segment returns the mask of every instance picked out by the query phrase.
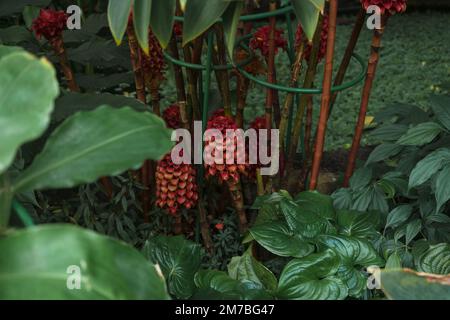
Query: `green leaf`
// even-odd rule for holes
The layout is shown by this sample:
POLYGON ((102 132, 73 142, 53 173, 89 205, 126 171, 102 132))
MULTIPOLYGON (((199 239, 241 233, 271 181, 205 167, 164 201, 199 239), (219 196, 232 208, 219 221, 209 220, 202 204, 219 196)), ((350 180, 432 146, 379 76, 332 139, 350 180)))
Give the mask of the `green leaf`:
POLYGON ((429 274, 419 274, 407 269, 402 270, 387 270, 381 272, 381 283, 382 289, 388 298, 394 300, 450 300, 450 281, 449 277, 440 277, 429 274))
POLYGON ((403 150, 403 146, 397 144, 383 143, 385 144, 378 145, 371 153, 365 164, 366 166, 370 164, 388 159, 397 155, 403 150))
POLYGON ((152 0, 134 0, 133 9, 133 21, 136 37, 140 46, 145 53, 149 55, 149 45, 148 38, 152 5, 152 0))
POLYGON ((340 234, 351 236, 357 238, 366 239, 375 237, 379 234, 377 233, 376 228, 379 222, 379 215, 375 212, 364 212, 345 210, 341 210, 337 212, 337 222, 340 234))
POLYGON ((438 124, 434 122, 427 122, 416 125, 418 126, 413 127, 406 132, 401 138, 396 142, 401 145, 416 146, 421 146, 428 143, 432 142, 444 129, 438 124))
POLYGON ((179 299, 186 299, 192 296, 195 290, 194 277, 200 266, 201 262, 201 247, 193 242, 187 240, 182 236, 158 236, 147 241, 143 251, 146 257, 154 263, 159 265, 164 275, 167 280, 169 292, 179 299))
POLYGON ((235 44, 237 29, 240 17, 244 7, 244 1, 236 1, 231 3, 224 13, 222 18, 223 20, 223 27, 224 31, 227 50, 230 57, 233 57, 233 52, 235 44))
POLYGON ((368 186, 372 179, 373 174, 372 173, 372 169, 369 167, 362 167, 355 171, 350 179, 350 188, 354 190, 360 190, 365 187, 368 186))
POLYGON ((33 20, 37 18, 39 16, 40 12, 40 8, 35 6, 29 5, 28 5, 23 8, 22 14, 25 24, 28 29, 31 29, 33 20))
POLYGON ((345 284, 335 275, 340 265, 340 257, 332 250, 328 250, 316 254, 312 254, 300 259, 293 259, 286 265, 281 274, 277 294, 277 298, 284 299, 313 300, 341 300, 346 298, 348 294, 348 290, 345 284))
POLYGON ((388 215, 386 224, 385 228, 389 227, 394 228, 398 226, 407 220, 411 216, 413 209, 414 208, 410 205, 400 205, 392 210, 388 215))
POLYGON ((422 228, 422 223, 420 219, 415 219, 407 224, 406 229, 405 238, 406 236, 406 242, 405 244, 407 245, 418 235, 422 228))
POLYGON ((341 264, 337 273, 337 277, 343 280, 343 282, 349 287, 349 295, 355 297, 360 297, 365 289, 367 284, 367 278, 362 271, 365 268, 372 266, 380 267, 384 265, 384 261, 377 253, 372 244, 364 240, 346 236, 323 235, 323 236, 318 237, 319 248, 325 248, 332 249, 338 254, 341 259, 341 264))
POLYGON ((390 255, 386 262, 385 269, 398 269, 402 268, 401 258, 400 257, 396 250, 395 252, 390 255))
POLYGON ((135 249, 122 242, 90 231, 69 225, 45 225, 12 232, 0 239, 0 299, 82 299, 86 300, 95 299, 168 299, 163 276, 135 249), (80 272, 80 289, 69 290, 68 285, 76 283, 76 271, 71 271, 71 266, 80 272))
POLYGON ((311 212, 315 213, 321 217, 330 220, 334 220, 336 215, 333 204, 333 200, 331 196, 321 194, 315 191, 305 191, 298 194, 294 200, 302 210, 311 212))
POLYGON ((128 107, 117 109, 107 106, 103 106, 92 112, 80 112, 68 119, 53 132, 42 151, 33 162, 18 178, 13 185, 16 192, 39 189, 60 188, 69 188, 80 184, 92 182, 103 176, 116 175, 130 168, 137 169, 147 159, 159 159, 170 150, 172 144, 170 140, 170 130, 165 128, 164 122, 159 118, 149 113, 142 113, 134 111, 128 107))
POLYGON ((409 187, 410 189, 420 185, 427 181, 447 163, 450 163, 450 148, 441 148, 431 153, 426 157, 417 163, 414 169, 413 169, 409 178, 409 187))
POLYGON ((44 7, 48 6, 50 4, 51 0, 17 0, 13 1, 2 1, 0 4, 0 16, 7 16, 16 13, 22 12, 23 8, 27 5, 32 5, 44 7))
POLYGON ((298 234, 294 234, 285 223, 278 221, 271 222, 257 225, 250 229, 250 233, 259 244, 274 254, 286 257, 302 257, 314 252, 314 246, 302 239, 298 234))
POLYGON ((202 0, 189 0, 186 5, 186 9, 184 14, 183 33, 183 46, 198 37, 212 26, 216 22, 217 22, 232 2, 220 0, 210 0, 206 1, 202 0))
POLYGON ((374 130, 370 133, 370 137, 384 142, 388 141, 392 141, 394 142, 396 141, 407 132, 408 128, 408 126, 407 125, 399 124, 388 124, 380 127, 374 130))
POLYGON ((0 173, 6 170, 11 164, 19 147, 26 142, 36 139, 46 130, 50 120, 50 115, 54 106, 54 100, 58 94, 59 88, 54 69, 46 59, 37 59, 28 53, 22 52, 10 53, 16 49, 12 49, 9 53, 3 56, 0 61, 0 126, 2 133, 0 148, 0 173))
POLYGON ((228 273, 231 278, 238 280, 246 280, 258 283, 268 290, 272 291, 276 289, 277 285, 277 280, 273 273, 257 260, 247 252, 240 256, 233 257, 228 265, 228 273))
POLYGON ((319 14, 324 12, 325 0, 292 0, 291 2, 294 9, 295 13, 301 24, 305 34, 309 40, 312 40, 317 27, 319 18, 319 14))
POLYGON ((153 1, 152 6, 152 10, 150 24, 153 32, 158 39, 162 47, 166 48, 171 38, 173 33, 173 29, 174 19, 176 7, 176 0, 166 0, 164 1, 153 1))
POLYGON ((431 106, 435 115, 440 123, 448 130, 450 130, 450 97, 446 96, 432 96, 431 99, 431 106))
POLYGON ((424 252, 419 256, 416 262, 416 266, 419 271, 424 272, 437 274, 441 274, 445 275, 450 274, 450 244, 446 243, 442 243, 437 245, 431 246, 424 252))
POLYGON ((132 4, 132 0, 109 0, 108 7, 108 21, 111 32, 115 40, 117 45, 120 45, 122 41, 124 35, 128 24, 129 16, 131 12, 132 4))
POLYGON ((450 165, 447 165, 447 166, 443 168, 439 174, 438 173, 435 185, 435 193, 437 205, 436 208, 436 212, 440 212, 439 211, 444 204, 450 199, 450 165))
POLYGON ((336 209, 350 209, 353 203, 353 196, 351 191, 347 188, 343 188, 336 190, 332 195, 333 201, 333 205, 334 205, 336 209))

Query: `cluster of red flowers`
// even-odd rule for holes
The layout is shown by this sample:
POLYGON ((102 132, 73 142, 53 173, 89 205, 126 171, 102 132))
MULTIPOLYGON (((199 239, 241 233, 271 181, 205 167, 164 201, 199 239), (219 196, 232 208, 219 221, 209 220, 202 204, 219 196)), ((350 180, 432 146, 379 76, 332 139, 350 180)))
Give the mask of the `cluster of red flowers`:
MULTIPOLYGON (((321 61, 325 57, 326 53, 328 34, 328 30, 329 20, 326 14, 323 18, 320 42, 318 56, 318 61, 321 61)), ((299 46, 302 40, 306 46, 304 50, 304 59, 309 61, 312 49, 312 45, 307 39, 304 35, 302 26, 299 23, 296 33, 296 46, 299 46)))
POLYGON ((396 13, 401 13, 405 11, 407 6, 407 0, 361 0, 364 9, 366 9, 370 6, 373 5, 378 6, 381 10, 382 14, 383 14, 387 13, 392 15, 396 13))
MULTIPOLYGON (((262 55, 267 58, 269 54, 269 44, 270 30, 270 26, 263 26, 255 32, 253 37, 250 42, 250 47, 254 50, 259 49, 262 55)), ((275 28, 275 35, 274 39, 275 45, 275 54, 277 54, 280 48, 286 51, 287 45, 287 41, 283 37, 283 30, 275 28)))
POLYGON ((162 48, 158 40, 154 34, 150 29, 149 31, 148 37, 149 43, 149 54, 147 55, 143 53, 143 68, 145 73, 150 74, 152 78, 156 78, 159 80, 163 79, 163 75, 165 66, 165 62, 162 48))
POLYGON ((68 17, 64 11, 58 11, 50 9, 41 9, 38 17, 33 21, 32 28, 36 35, 39 39, 43 36, 45 39, 50 40, 61 36, 64 29, 65 29, 68 17))
POLYGON ((175 129, 180 128, 181 124, 180 108, 177 104, 173 104, 163 111, 163 115, 162 116, 165 121, 168 128, 175 129))

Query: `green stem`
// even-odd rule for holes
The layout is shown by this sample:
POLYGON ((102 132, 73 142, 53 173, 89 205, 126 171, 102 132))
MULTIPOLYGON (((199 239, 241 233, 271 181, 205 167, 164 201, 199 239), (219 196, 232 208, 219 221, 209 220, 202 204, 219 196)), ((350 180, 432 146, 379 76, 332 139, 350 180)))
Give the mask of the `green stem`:
POLYGON ((11 208, 13 197, 13 193, 10 186, 9 179, 6 174, 2 174, 4 175, 0 175, 0 231, 7 228, 9 221, 11 213, 11 208))

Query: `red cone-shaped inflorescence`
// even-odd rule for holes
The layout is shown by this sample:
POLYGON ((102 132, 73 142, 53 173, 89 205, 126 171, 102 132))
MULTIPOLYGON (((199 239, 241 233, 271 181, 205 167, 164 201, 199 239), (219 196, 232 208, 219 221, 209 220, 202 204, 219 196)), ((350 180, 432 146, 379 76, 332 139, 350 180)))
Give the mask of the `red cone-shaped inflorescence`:
MULTIPOLYGON (((265 26, 258 29, 255 33, 253 37, 250 42, 250 47, 254 50, 259 49, 262 55, 267 58, 269 54, 269 44, 270 30, 270 26, 265 26)), ((275 29, 275 38, 274 36, 275 44, 275 54, 277 54, 280 48, 286 51, 287 45, 287 41, 283 37, 283 30, 279 29, 275 29)))
MULTIPOLYGON (((326 53, 328 33, 328 26, 329 22, 328 16, 324 16, 322 24, 321 37, 318 54, 318 60, 319 62, 325 57, 326 53)), ((299 24, 296 33, 296 46, 299 46, 302 41, 303 41, 305 45, 304 54, 304 60, 309 61, 312 48, 312 43, 310 43, 303 32, 301 24, 299 24)))
POLYGON ((169 153, 160 161, 158 163, 156 170, 156 194, 157 198, 156 205, 167 210, 171 215, 177 215, 180 209, 184 208, 188 209, 192 208, 197 204, 198 198, 198 190, 196 180, 196 172, 193 165, 189 164, 174 164, 169 153))
POLYGON ((68 16, 64 11, 58 11, 50 9, 41 9, 38 17, 33 21, 32 25, 32 29, 35 33, 39 40, 42 36, 48 40, 52 40, 61 36, 64 29, 65 29, 68 16))
POLYGON ((381 9, 381 13, 384 14, 386 13, 392 15, 397 13, 401 13, 405 11, 407 7, 407 0, 361 0, 361 1, 363 8, 367 10, 368 7, 373 5, 377 6, 381 9))
POLYGON ((244 143, 238 145, 238 141, 236 137, 226 137, 227 130, 238 130, 237 126, 233 120, 229 117, 220 115, 214 116, 208 121, 207 129, 216 129, 222 133, 222 140, 215 140, 215 137, 207 137, 205 144, 205 150, 210 150, 206 154, 205 160, 206 176, 215 176, 222 182, 226 181, 231 182, 239 182, 239 174, 246 174, 247 170, 248 164, 239 162, 244 162, 245 159, 240 158, 246 156, 244 143), (218 164, 214 162, 214 158, 218 158, 221 152, 222 154, 223 163, 218 164), (230 159, 234 163, 230 164, 227 164, 227 153, 230 159), (207 163, 210 159, 212 163, 207 163))
POLYGON ((173 30, 175 34, 177 37, 181 37, 183 32, 183 27, 182 23, 181 23, 177 21, 177 22, 174 23, 174 25, 173 30))
POLYGON ((257 155, 258 160, 256 164, 250 164, 249 173, 249 177, 253 178, 256 177, 256 169, 260 168, 261 164, 259 160, 259 130, 262 129, 267 129, 266 122, 266 120, 264 116, 260 116, 260 117, 255 118, 251 124, 250 123, 250 128, 256 130, 256 132, 258 140, 256 145, 252 144, 249 145, 249 153, 252 153, 257 155))
POLYGON ((165 66, 165 62, 162 48, 159 42, 153 32, 149 29, 149 55, 143 53, 143 66, 144 72, 152 76, 151 78, 163 79, 163 75, 165 66))
POLYGON ((164 119, 166 123, 168 128, 175 129, 180 128, 181 124, 181 120, 180 109, 178 105, 177 104, 173 104, 163 111, 163 119, 164 119))

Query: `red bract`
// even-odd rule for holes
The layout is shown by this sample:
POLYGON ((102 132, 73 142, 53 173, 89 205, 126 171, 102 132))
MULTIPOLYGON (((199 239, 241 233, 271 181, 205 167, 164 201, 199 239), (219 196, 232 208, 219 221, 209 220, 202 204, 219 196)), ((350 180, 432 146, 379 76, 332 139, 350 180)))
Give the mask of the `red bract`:
POLYGON ((159 42, 153 32, 149 29, 149 56, 142 52, 143 58, 143 66, 144 72, 150 75, 153 81, 156 79, 160 80, 163 79, 163 74, 165 66, 165 62, 162 48, 159 42))
POLYGON ((178 213, 181 208, 191 209, 197 204, 198 196, 196 177, 196 172, 192 164, 174 164, 169 153, 160 161, 158 163, 156 170, 156 197, 157 195, 156 205, 167 210, 170 214, 175 215, 178 213))
POLYGON ((407 7, 407 0, 361 0, 361 5, 362 3, 363 8, 367 10, 368 7, 372 5, 378 6, 381 10, 382 14, 383 14, 387 13, 392 15, 396 13, 401 13, 405 11, 407 7))
POLYGON ((215 226, 216 229, 219 230, 223 230, 224 226, 224 224, 222 223, 217 223, 215 226))
MULTIPOLYGON (((321 61, 325 57, 326 53, 328 34, 328 26, 329 22, 328 16, 324 16, 322 24, 321 37, 318 54, 318 61, 321 61)), ((304 34, 301 24, 299 24, 296 33, 296 46, 299 46, 302 41, 303 41, 305 45, 304 54, 304 59, 309 61, 312 48, 312 43, 310 43, 304 34)))
POLYGON ((183 32, 183 25, 179 22, 175 22, 174 25, 173 30, 175 34, 177 37, 181 37, 183 32))
MULTIPOLYGON (((270 26, 265 26, 258 29, 255 33, 253 37, 250 42, 250 47, 254 50, 259 49, 262 55, 267 58, 269 54, 269 46, 270 26)), ((287 45, 287 41, 283 37, 283 30, 279 29, 275 29, 275 38, 274 36, 275 44, 275 54, 277 54, 280 48, 286 51, 287 45)))
POLYGON ((175 129, 180 128, 181 124, 180 107, 176 104, 174 104, 170 106, 163 112, 163 119, 164 119, 166 123, 168 128, 170 128, 175 129))
POLYGON ((63 31, 65 28, 68 17, 64 11, 58 11, 50 9, 41 9, 38 17, 33 21, 32 25, 32 29, 36 35, 39 40, 43 35, 48 41, 53 39, 61 36, 63 31))
MULTIPOLYGON (((209 164, 205 162, 206 174, 208 176, 216 176, 222 182, 226 181, 238 183, 240 173, 246 174, 247 164, 238 164, 238 148, 242 155, 245 155, 244 145, 239 146, 237 142, 237 138, 231 139, 226 137, 226 130, 237 130, 237 127, 234 121, 228 117, 219 115, 211 118, 208 122, 207 129, 216 129, 220 131, 223 139, 220 141, 215 140, 214 137, 209 137, 205 142, 205 149, 207 148, 211 150, 211 154, 215 157, 217 152, 223 152, 223 164, 218 164, 214 163, 209 164), (233 158, 233 164, 227 164, 226 159, 227 149, 233 158)), ((212 156, 208 154, 207 156, 212 156)))

